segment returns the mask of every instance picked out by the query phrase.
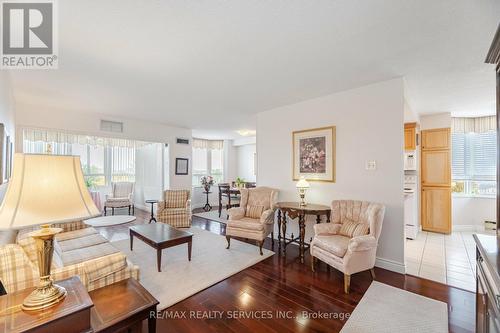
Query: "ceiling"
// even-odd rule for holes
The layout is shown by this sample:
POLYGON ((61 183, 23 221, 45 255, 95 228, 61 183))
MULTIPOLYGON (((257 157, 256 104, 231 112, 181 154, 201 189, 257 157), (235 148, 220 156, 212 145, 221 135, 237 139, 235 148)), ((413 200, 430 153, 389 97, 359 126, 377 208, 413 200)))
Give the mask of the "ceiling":
POLYGON ((500 17, 500 2, 496 0, 393 0, 377 1, 355 0, 288 0, 258 1, 128 0, 112 1, 58 0, 59 20, 59 69, 46 71, 11 71, 13 90, 16 103, 37 107, 61 109, 71 112, 89 112, 144 119, 193 129, 196 136, 238 138, 237 130, 255 129, 255 114, 276 107, 384 80, 404 76, 406 85, 406 97, 413 110, 421 114, 448 112, 467 115, 490 114, 494 112, 495 94, 495 78, 493 68, 483 63, 500 17))

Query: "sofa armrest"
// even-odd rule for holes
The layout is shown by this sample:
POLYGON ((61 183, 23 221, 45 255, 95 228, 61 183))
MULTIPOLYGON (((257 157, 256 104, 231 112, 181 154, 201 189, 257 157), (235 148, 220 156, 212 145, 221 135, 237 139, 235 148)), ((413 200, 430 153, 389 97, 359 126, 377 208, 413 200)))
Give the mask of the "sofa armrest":
POLYGON ((245 213, 245 211, 243 207, 233 207, 235 208, 231 208, 228 210, 229 220, 238 220, 244 217, 245 213))
POLYGON ((74 222, 62 223, 58 223, 52 224, 52 227, 56 228, 60 228, 64 229, 62 231, 63 233, 66 232, 78 230, 90 227, 91 226, 87 225, 84 221, 72 221, 74 222))
POLYGON ((51 270, 51 276, 54 281, 56 281, 66 279, 76 275, 78 275, 83 284, 86 285, 86 277, 84 273, 84 264, 82 263, 77 263, 79 264, 75 264, 62 267, 54 269, 51 270))
POLYGON ((320 223, 318 224, 314 224, 313 228, 314 228, 315 235, 324 234, 338 234, 338 233, 341 228, 342 224, 334 223, 320 223))
POLYGON ((10 293, 36 286, 39 281, 39 276, 38 269, 35 264, 33 264, 21 246, 16 244, 8 244, 0 247, 0 280, 8 293, 10 293))
POLYGON ((377 241, 374 236, 370 235, 365 235, 361 236, 358 236, 350 239, 348 246, 348 250, 352 252, 355 252, 366 251, 377 247, 377 241))
POLYGON ((273 224, 274 222, 275 209, 270 209, 269 210, 265 210, 262 214, 260 218, 260 222, 262 223, 269 224, 273 224))

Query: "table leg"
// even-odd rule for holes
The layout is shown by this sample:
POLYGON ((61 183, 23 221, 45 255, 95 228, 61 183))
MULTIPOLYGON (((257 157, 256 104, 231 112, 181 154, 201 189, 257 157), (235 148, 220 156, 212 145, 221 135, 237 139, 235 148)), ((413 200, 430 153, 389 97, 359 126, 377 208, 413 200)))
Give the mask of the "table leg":
POLYGON ((133 248, 133 235, 130 231, 130 249, 132 252, 133 248))
POLYGON ((277 219, 278 223, 278 246, 281 247, 281 211, 279 208, 278 213, 277 219))
POLYGON ((161 272, 161 263, 162 249, 157 249, 157 264, 158 272, 161 272))
POLYGON ((150 315, 148 318, 148 333, 156 333, 156 316, 157 310, 155 306, 154 309, 155 315, 153 316, 150 315))
POLYGON ((192 245, 192 241, 191 239, 188 243, 188 260, 191 261, 192 245))
POLYGON ((287 224, 286 213, 284 210, 282 213, 282 235, 284 243, 283 250, 284 253, 286 253, 286 236, 287 224))
POLYGON ((321 215, 317 215, 317 216, 316 220, 317 224, 321 223, 321 215))
POLYGON ((305 242, 305 215, 301 214, 300 216, 299 214, 299 227, 300 231, 299 238, 299 245, 300 257, 301 263, 304 263, 305 242))
POLYGON ((330 223, 330 219, 331 213, 330 211, 327 211, 326 215, 327 219, 327 223, 330 223))

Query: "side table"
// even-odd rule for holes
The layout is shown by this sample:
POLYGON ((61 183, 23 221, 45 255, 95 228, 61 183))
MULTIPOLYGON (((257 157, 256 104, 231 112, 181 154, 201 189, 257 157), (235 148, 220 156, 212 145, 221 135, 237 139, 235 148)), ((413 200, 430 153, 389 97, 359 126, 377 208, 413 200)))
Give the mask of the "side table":
POLYGON ((139 327, 144 319, 148 319, 148 333, 154 333, 156 330, 156 316, 151 316, 151 312, 156 313, 158 302, 139 282, 132 278, 131 278, 88 292, 95 306, 91 310, 91 321, 94 332, 105 332, 107 333, 123 331, 130 328, 139 327))
POLYGON ((34 288, 29 288, 2 296, 0 296, 0 331, 5 333, 22 332, 26 331, 39 333, 62 332, 92 332, 91 322, 90 318, 91 314, 92 300, 78 277, 76 276, 56 282, 67 290, 67 296, 58 304, 42 310, 34 311, 22 311, 21 306, 24 298, 30 294, 34 288))
POLYGON ((202 192, 205 194, 206 194, 206 203, 203 209, 206 211, 210 211, 212 208, 212 207, 209 203, 209 194, 213 192, 207 191, 202 192))
POLYGON ((300 258, 301 263, 304 263, 304 255, 305 249, 309 247, 309 243, 305 243, 305 215, 315 215, 317 224, 321 222, 321 216, 326 215, 326 222, 329 223, 330 219, 331 210, 329 206, 316 204, 308 204, 305 206, 301 206, 299 202, 279 202, 275 205, 278 209, 278 243, 281 247, 281 241, 283 238, 284 252, 286 254, 286 246, 291 243, 298 243, 299 246, 300 258), (286 238, 287 221, 287 214, 290 219, 298 218, 299 232, 299 237, 294 237, 292 233, 291 238, 286 238))
POLYGON ((147 200, 144 202, 151 204, 151 214, 149 222, 150 224, 153 220, 156 224, 157 221, 155 217, 154 216, 154 204, 156 204, 160 201, 156 200, 147 200))

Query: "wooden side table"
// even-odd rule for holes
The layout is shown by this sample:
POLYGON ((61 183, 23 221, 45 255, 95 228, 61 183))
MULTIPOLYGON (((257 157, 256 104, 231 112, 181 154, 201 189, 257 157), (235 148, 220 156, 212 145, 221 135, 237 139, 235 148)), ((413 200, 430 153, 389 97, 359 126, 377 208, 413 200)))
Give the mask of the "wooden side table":
POLYGON ((305 215, 315 215, 317 224, 321 222, 321 216, 325 214, 327 223, 331 222, 330 221, 331 210, 329 206, 316 204, 308 204, 305 206, 301 206, 299 202, 279 202, 275 205, 278 209, 278 243, 280 247, 283 239, 283 250, 286 254, 286 246, 292 243, 297 243, 299 246, 299 250, 301 263, 304 263, 304 255, 305 249, 309 247, 309 243, 305 243, 305 215), (287 223, 287 214, 290 219, 298 218, 299 230, 299 237, 294 237, 292 233, 291 238, 286 238, 287 223))
POLYGON ((157 306, 159 303, 139 282, 132 278, 129 278, 101 288, 88 292, 95 306, 91 309, 91 321, 94 332, 116 332, 135 327, 140 327, 143 320, 148 319, 148 333, 154 333, 156 330, 156 317, 150 315, 152 311, 156 314, 157 306))
POLYGON ((147 200, 144 202, 151 204, 151 214, 149 222, 150 224, 153 220, 156 224, 158 222, 154 216, 154 204, 156 204, 160 201, 156 200, 147 200))
POLYGON ((83 285, 78 277, 75 276, 65 280, 58 281, 57 284, 63 287, 67 290, 67 296, 58 304, 43 310, 37 311, 22 311, 21 306, 24 298, 29 295, 34 288, 30 288, 2 296, 0 296, 0 332, 10 333, 13 332, 27 332, 25 331, 40 333, 65 332, 92 332, 91 322, 90 318, 91 314, 92 301, 83 285))

